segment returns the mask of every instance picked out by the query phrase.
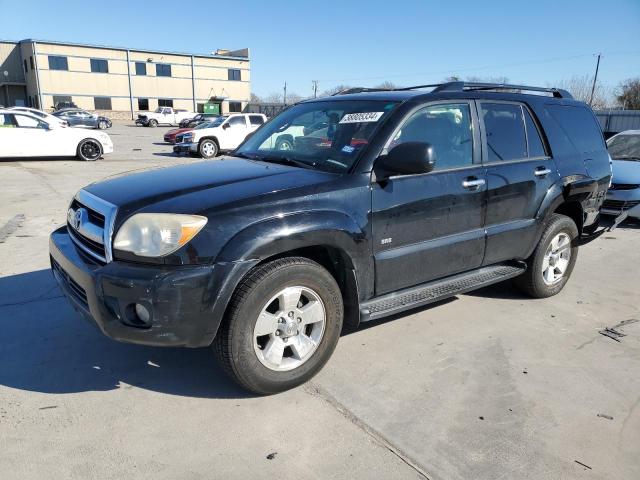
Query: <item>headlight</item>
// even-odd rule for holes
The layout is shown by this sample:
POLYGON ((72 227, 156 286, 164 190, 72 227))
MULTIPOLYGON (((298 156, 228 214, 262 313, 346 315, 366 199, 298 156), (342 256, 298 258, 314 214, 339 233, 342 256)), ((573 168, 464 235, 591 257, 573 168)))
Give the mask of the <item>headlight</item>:
POLYGON ((151 257, 159 257, 167 255, 175 251, 190 241, 204 226, 208 222, 206 217, 192 215, 157 213, 140 213, 133 216, 126 221, 118 231, 113 245, 114 249, 131 252, 138 256, 151 257))

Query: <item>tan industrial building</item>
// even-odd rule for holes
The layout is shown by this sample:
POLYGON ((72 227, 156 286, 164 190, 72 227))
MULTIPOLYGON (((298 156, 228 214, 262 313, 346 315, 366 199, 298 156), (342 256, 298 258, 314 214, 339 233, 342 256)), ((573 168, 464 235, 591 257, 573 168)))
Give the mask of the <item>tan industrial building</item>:
POLYGON ((79 108, 110 113, 112 117, 124 116, 133 118, 138 111, 153 110, 159 106, 171 106, 177 109, 223 113, 242 111, 250 99, 250 67, 249 50, 219 50, 209 55, 180 53, 34 40, 29 39, 16 42, 0 41, 0 103, 6 106, 23 105, 51 110, 60 102, 74 102, 79 108))

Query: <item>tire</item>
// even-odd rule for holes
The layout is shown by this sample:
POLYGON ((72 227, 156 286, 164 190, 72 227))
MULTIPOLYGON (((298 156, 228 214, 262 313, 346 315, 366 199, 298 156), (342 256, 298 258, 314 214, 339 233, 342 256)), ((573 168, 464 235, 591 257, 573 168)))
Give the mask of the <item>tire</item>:
POLYGON ((148 125, 149 127, 154 128, 158 126, 158 124, 157 120, 153 119, 151 120, 149 120, 148 125))
POLYGON ((291 140, 287 138, 281 138, 281 137, 276 140, 275 148, 279 151, 288 151, 293 150, 293 144, 291 140))
POLYGON ((553 214, 544 231, 537 246, 532 255, 527 261, 527 269, 525 273, 514 280, 515 285, 523 292, 535 298, 546 298, 557 294, 563 289, 570 277, 578 255, 578 247, 576 243, 578 236, 578 230, 576 224, 569 217, 558 214, 553 214), (552 241, 558 241, 557 245, 565 244, 567 248, 558 247, 558 255, 553 255, 552 241), (555 259, 550 259, 551 255, 555 259), (551 275, 546 274, 551 271, 551 275))
POLYGON ((101 157, 103 152, 102 146, 98 140, 92 139, 83 139, 79 144, 77 148, 77 158, 84 161, 94 161, 101 157))
POLYGON ((103 121, 98 122, 98 126, 97 124, 98 129, 103 130, 107 129, 108 127, 107 122, 103 120, 103 121))
POLYGON ((236 289, 226 316, 219 330, 212 346, 224 371, 242 387, 255 393, 264 395, 285 391, 308 381, 321 369, 331 356, 338 342, 343 322, 343 307, 341 291, 332 275, 320 265, 308 259, 300 257, 290 257, 272 261, 258 267, 247 275, 236 289), (295 312, 289 314, 282 298, 295 312), (303 337, 315 339, 311 345, 303 337), (260 335, 258 328, 270 333, 260 335), (268 320, 258 323, 259 317, 268 320))
POLYGON ((213 158, 217 155, 219 151, 218 144, 214 140, 210 139, 205 139, 200 142, 198 149, 198 152, 202 158, 208 159, 213 158))

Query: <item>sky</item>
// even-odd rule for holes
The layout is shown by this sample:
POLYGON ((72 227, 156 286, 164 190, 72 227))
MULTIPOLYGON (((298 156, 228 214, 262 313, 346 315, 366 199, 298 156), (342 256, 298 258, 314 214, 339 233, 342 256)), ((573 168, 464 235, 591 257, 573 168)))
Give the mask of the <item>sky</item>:
POLYGON ((369 0, 286 1, 282 0, 172 1, 107 0, 103 2, 76 1, 0 0, 1 23, 0 36, 2 40, 40 39, 194 53, 209 53, 219 48, 232 49, 250 47, 252 92, 262 96, 282 91, 285 81, 289 91, 304 96, 312 95, 312 81, 317 79, 319 93, 339 84, 355 86, 373 86, 386 80, 404 86, 439 82, 449 76, 507 77, 511 83, 552 86, 576 76, 594 75, 597 53, 602 53, 599 76, 603 84, 612 88, 624 79, 640 76, 640 0, 471 1, 369 0))

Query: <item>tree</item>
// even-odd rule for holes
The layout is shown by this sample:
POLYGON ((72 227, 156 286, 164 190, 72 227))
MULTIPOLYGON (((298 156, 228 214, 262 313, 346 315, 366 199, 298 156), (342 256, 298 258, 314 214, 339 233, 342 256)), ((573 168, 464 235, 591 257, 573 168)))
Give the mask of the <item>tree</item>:
POLYGON ((282 93, 276 92, 274 92, 263 98, 263 102, 268 103, 282 103, 283 101, 283 97, 282 93))
POLYGON ((261 97, 254 93, 251 93, 250 98, 250 103, 261 103, 262 101, 261 97))
POLYGON ((333 95, 339 92, 353 88, 352 86, 346 85, 338 85, 334 87, 326 90, 319 95, 320 97, 324 97, 333 95))
POLYGON ((400 86, 390 81, 385 81, 373 87, 376 88, 381 89, 392 90, 397 88, 401 88, 400 86))
MULTIPOLYGON (((593 77, 588 75, 582 76, 574 76, 567 80, 563 80, 552 86, 566 90, 576 99, 589 104, 591 97, 591 93, 593 85, 593 77)), ((603 109, 608 107, 610 103, 610 97, 608 89, 601 82, 596 82, 596 84, 591 105, 594 110, 603 109)))
POLYGON ((618 102, 623 109, 640 110, 640 77, 628 79, 620 83, 616 97, 618 102))

